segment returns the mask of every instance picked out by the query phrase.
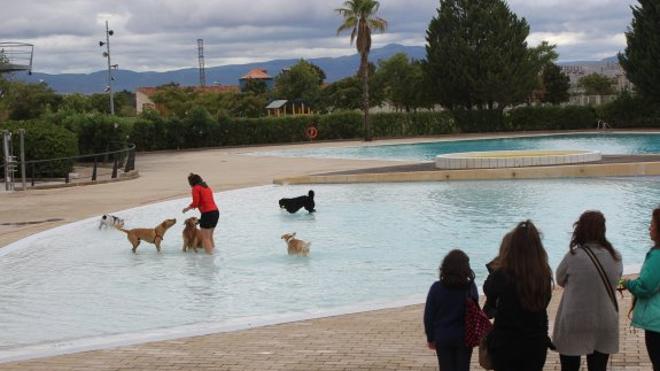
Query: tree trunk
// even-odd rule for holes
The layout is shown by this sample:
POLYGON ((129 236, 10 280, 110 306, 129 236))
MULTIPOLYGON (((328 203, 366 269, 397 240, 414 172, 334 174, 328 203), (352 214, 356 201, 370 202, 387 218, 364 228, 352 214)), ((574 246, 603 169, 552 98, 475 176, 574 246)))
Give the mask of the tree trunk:
POLYGON ((364 141, 371 141, 372 139, 369 120, 369 100, 368 69, 368 53, 361 53, 361 66, 363 82, 363 100, 364 122, 364 141))

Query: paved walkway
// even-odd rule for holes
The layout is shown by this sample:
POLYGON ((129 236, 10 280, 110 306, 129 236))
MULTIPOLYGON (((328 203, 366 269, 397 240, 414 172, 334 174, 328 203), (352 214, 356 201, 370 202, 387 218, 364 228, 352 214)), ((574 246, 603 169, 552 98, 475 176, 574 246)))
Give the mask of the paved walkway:
MULTIPOLYGON (((93 351, 16 363, 0 364, 0 370, 32 371, 143 370, 419 370, 437 370, 435 353, 427 349, 422 323, 423 305, 414 305, 405 307, 331 317, 257 328, 249 330, 150 343, 106 350, 93 351)), ((644 346, 643 333, 628 326, 629 321, 625 318, 630 306, 630 294, 626 296, 621 302, 620 327, 621 340, 620 353, 612 357, 612 370, 623 371, 651 371, 651 366, 644 346)), ((544 370, 560 370, 557 353, 551 352, 544 370)), ((560 292, 556 291, 550 307, 553 318, 559 301, 560 292)), ((472 369, 481 371, 474 353, 472 369)))
MULTIPOLYGON (((283 370, 375 370, 436 369, 435 354, 426 349, 421 319, 423 309, 421 305, 383 310, 264 327, 230 333, 224 333, 46 358, 23 362, 0 364, 0 370, 283 370)), ((85 187, 10 193, 0 193, 0 246, 49 228, 84 218, 151 203, 188 196, 189 188, 185 178, 189 171, 201 173, 215 190, 224 190, 271 183, 272 178, 317 173, 392 165, 382 161, 359 161, 292 158, 283 159, 240 155, 261 148, 243 149, 218 149, 199 151, 154 153, 138 155, 137 164, 141 177, 131 181, 85 187)), ((613 358, 614 370, 651 370, 641 332, 630 332, 625 316, 630 300, 628 296, 623 302, 621 314, 622 351, 613 358)), ((546 370, 558 370, 556 354, 551 354, 546 370)), ((558 295, 554 296, 551 309, 556 310, 558 295)), ((345 142, 337 145, 350 145, 356 142, 345 142)))

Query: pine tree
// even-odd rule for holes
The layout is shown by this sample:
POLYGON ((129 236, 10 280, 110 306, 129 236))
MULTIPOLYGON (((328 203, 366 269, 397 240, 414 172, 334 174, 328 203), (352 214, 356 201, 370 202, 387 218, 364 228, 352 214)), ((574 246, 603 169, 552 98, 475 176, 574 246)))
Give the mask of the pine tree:
POLYGON ((548 63, 543 70, 542 76, 544 91, 543 101, 555 105, 568 101, 569 99, 570 78, 562 72, 560 67, 553 63, 548 63))
POLYGON ((528 48, 526 40, 530 30, 525 18, 518 18, 502 0, 441 0, 437 15, 431 22, 427 31, 427 59, 425 65, 425 73, 432 83, 436 101, 449 109, 459 108, 472 109, 496 109, 501 111, 504 107, 525 102, 538 83, 538 76, 542 67, 541 59, 547 58, 554 48, 546 43, 537 48, 528 48))
POLYGON ((627 78, 636 86, 638 92, 644 97, 660 103, 660 3, 656 0, 639 0, 639 6, 632 6, 633 18, 631 25, 626 33, 627 45, 624 53, 618 55, 619 61, 626 73, 627 78))

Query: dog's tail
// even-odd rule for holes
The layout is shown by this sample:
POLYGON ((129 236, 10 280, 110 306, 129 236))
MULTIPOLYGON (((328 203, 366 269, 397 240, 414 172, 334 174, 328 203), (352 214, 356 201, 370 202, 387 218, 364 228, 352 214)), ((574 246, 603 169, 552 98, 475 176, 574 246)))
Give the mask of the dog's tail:
POLYGON ((119 226, 117 225, 113 225, 115 228, 116 229, 123 232, 127 234, 130 232, 128 231, 123 228, 123 224, 119 226))
POLYGON ((308 197, 313 199, 315 194, 313 190, 310 190, 308 193, 308 197))
POLYGON ((305 256, 309 255, 310 250, 311 242, 306 242, 303 247, 304 254, 305 256))

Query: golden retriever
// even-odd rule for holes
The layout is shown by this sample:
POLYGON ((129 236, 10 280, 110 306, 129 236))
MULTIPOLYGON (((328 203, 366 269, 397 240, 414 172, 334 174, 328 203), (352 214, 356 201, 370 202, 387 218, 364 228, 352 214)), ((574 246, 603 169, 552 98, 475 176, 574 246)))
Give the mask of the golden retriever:
POLYGON ((311 246, 311 242, 309 242, 295 238, 296 232, 290 234, 288 233, 281 236, 281 239, 287 243, 287 251, 289 255, 308 256, 310 251, 309 247, 311 246))
POLYGON ((184 223, 185 227, 182 233, 183 237, 183 253, 188 251, 186 250, 193 249, 196 254, 198 248, 203 248, 201 230, 197 226, 200 220, 196 217, 191 217, 186 219, 184 223))
POLYGON ((133 246, 132 250, 136 254, 136 250, 141 241, 145 241, 153 244, 156 246, 158 253, 161 250, 160 245, 167 230, 173 226, 176 222, 176 219, 167 219, 154 228, 137 228, 129 230, 126 230, 121 227, 116 226, 117 229, 127 234, 127 238, 133 246))

